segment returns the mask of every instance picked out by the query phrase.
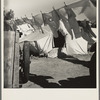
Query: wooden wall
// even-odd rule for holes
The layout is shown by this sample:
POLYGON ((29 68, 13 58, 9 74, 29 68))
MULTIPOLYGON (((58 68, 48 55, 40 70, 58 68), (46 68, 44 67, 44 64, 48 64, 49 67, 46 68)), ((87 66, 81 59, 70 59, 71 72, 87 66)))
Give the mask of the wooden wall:
POLYGON ((14 31, 4 31, 4 88, 18 88, 19 86, 19 33, 18 33, 14 31))

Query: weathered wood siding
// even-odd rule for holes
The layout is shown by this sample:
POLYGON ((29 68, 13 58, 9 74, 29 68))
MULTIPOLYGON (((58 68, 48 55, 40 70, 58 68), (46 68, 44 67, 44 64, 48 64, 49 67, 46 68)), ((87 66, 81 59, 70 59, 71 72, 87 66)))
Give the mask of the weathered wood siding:
POLYGON ((7 88, 19 87, 19 45, 18 40, 19 42, 18 37, 19 39, 18 33, 17 33, 14 31, 4 31, 4 87, 7 88))

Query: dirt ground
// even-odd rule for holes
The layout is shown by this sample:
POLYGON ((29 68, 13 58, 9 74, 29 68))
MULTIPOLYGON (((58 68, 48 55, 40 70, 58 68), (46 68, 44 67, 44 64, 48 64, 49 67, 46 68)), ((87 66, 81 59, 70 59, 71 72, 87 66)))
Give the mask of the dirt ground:
POLYGON ((91 82, 89 70, 89 62, 91 58, 92 54, 87 54, 89 55, 77 55, 69 56, 58 58, 50 58, 40 57, 42 58, 36 57, 32 57, 31 59, 30 70, 29 79, 27 83, 22 84, 22 87, 20 88, 88 88, 95 87, 91 82))

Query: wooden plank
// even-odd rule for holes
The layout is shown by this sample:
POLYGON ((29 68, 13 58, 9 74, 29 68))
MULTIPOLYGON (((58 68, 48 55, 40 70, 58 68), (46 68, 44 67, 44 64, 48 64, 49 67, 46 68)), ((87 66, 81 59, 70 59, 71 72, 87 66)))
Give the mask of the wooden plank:
POLYGON ((7 88, 12 88, 12 83, 13 81, 12 82, 13 68, 13 64, 14 50, 14 46, 15 32, 13 31, 5 31, 4 34, 4 87, 7 88))
POLYGON ((30 43, 28 41, 24 41, 23 52, 23 54, 24 66, 23 65, 24 69, 23 67, 24 73, 24 78, 25 80, 23 81, 27 82, 29 78, 29 74, 30 66, 30 50, 29 46, 30 48, 30 43))
POLYGON ((16 36, 15 40, 16 38, 15 42, 15 46, 14 59, 14 66, 13 69, 14 67, 13 72, 13 88, 18 88, 19 86, 19 34, 20 33, 16 32, 16 36))

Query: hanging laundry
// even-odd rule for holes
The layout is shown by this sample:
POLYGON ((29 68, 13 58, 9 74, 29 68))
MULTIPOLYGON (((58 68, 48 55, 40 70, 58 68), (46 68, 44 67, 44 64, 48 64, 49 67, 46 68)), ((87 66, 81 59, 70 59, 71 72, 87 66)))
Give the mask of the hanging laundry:
POLYGON ((43 19, 41 14, 37 14, 39 15, 32 16, 36 25, 37 25, 40 31, 42 31, 42 33, 44 33, 42 27, 43 23, 44 25, 43 19))
POLYGON ((65 41, 66 53, 67 55, 80 54, 87 54, 87 46, 88 42, 84 39, 83 40, 82 36, 78 38, 75 38, 75 36, 73 30, 72 31, 73 35, 73 39, 71 39, 71 36, 65 27, 61 19, 59 22, 59 29, 61 32, 65 37, 65 41))
POLYGON ((21 25, 25 23, 22 19, 15 19, 15 21, 17 25, 21 25))
POLYGON ((35 23, 39 26, 41 26, 43 23, 43 19, 41 14, 36 15, 34 17, 35 23))
POLYGON ((78 9, 79 10, 77 14, 79 14, 79 15, 83 13, 84 13, 84 14, 91 22, 95 22, 96 20, 96 8, 92 3, 90 0, 82 0, 77 2, 76 2, 69 5, 68 6, 69 8, 78 9))
POLYGON ((55 23, 56 23, 56 27, 58 28, 59 26, 59 22, 60 18, 56 10, 54 9, 55 10, 51 11, 52 15, 52 18, 55 23))
POLYGON ((80 34, 79 26, 77 22, 75 16, 76 18, 76 16, 72 9, 66 6, 64 7, 66 11, 66 12, 68 15, 68 21, 71 27, 71 29, 73 29, 76 39, 77 38, 81 37, 81 32, 80 34))
POLYGON ((57 34, 58 26, 57 28, 56 24, 53 19, 52 16, 51 12, 49 13, 44 13, 42 14, 44 18, 44 24, 48 24, 50 27, 52 31, 55 38, 59 37, 58 36, 58 32, 57 34))
POLYGON ((88 32, 85 32, 84 28, 81 27, 81 32, 82 36, 90 45, 94 43, 95 41, 91 38, 93 37, 88 36, 90 35, 86 33, 88 32))
POLYGON ((85 23, 84 29, 85 27, 84 31, 85 29, 87 31, 87 35, 88 34, 92 37, 96 38, 96 36, 94 32, 92 30, 89 24, 89 21, 84 20, 83 23, 85 23))
POLYGON ((73 38, 73 37, 70 25, 68 21, 68 16, 64 8, 60 8, 59 10, 58 8, 58 13, 60 16, 60 17, 62 20, 66 28, 71 36, 72 40, 73 38))
POLYGON ((33 28, 33 24, 31 20, 26 17, 22 18, 25 23, 30 24, 33 28))

